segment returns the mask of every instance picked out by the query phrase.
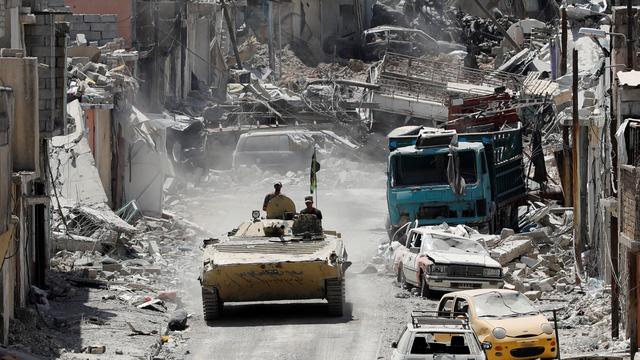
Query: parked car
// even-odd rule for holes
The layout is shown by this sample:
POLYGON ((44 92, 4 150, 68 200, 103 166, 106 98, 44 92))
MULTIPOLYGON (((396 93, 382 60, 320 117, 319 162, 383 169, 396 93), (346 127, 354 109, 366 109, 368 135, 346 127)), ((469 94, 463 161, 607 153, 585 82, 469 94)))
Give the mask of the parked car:
POLYGON ((271 129, 267 130, 256 130, 244 133, 240 136, 233 155, 233 168, 236 169, 241 166, 251 166, 255 165, 262 169, 267 169, 280 171, 297 170, 303 170, 309 168, 314 149, 318 150, 318 158, 330 154, 335 156, 350 151, 356 150, 358 146, 337 135, 333 131, 321 130, 293 129, 271 129))
POLYGON ((421 296, 428 296, 430 291, 454 291, 464 289, 489 288, 499 288, 503 286, 502 269, 499 263, 492 259, 486 249, 476 240, 446 232, 442 226, 424 226, 409 230, 406 240, 406 246, 401 245, 394 251, 394 267, 398 282, 404 286, 409 285, 420 287, 421 296))
POLYGON ((523 360, 539 358, 550 359, 557 357, 558 345, 554 328, 545 316, 531 303, 527 297, 517 291, 502 289, 482 289, 454 292, 447 294, 442 297, 438 306, 438 313, 443 316, 456 313, 466 313, 469 319, 470 325, 483 345, 488 359, 493 360, 503 360, 514 359, 523 360))
POLYGON ((415 312, 411 314, 412 321, 404 329, 397 342, 392 343, 393 352, 391 360, 447 359, 482 360, 487 358, 483 351, 481 345, 466 319, 459 319, 452 316, 437 316, 437 312, 415 312))

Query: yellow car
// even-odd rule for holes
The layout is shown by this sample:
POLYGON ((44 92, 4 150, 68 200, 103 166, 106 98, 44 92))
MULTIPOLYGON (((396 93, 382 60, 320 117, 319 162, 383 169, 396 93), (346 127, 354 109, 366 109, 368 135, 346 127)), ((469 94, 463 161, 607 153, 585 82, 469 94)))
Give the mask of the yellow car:
POLYGON ((533 306, 527 297, 517 291, 502 289, 477 289, 448 293, 442 297, 438 306, 438 310, 443 316, 452 313, 458 313, 462 316, 468 316, 471 326, 481 343, 489 360, 505 360, 512 359, 523 360, 540 358, 545 359, 551 359, 556 357, 558 349, 556 335, 553 326, 543 314, 533 306))

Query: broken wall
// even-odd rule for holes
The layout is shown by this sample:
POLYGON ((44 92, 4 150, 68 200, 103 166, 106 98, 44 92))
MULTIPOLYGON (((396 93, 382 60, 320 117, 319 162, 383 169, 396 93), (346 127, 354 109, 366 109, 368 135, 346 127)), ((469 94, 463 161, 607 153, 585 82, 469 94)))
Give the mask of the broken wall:
MULTIPOLYGON (((91 32, 100 32, 100 38, 104 40, 115 33, 119 36, 125 39, 127 46, 132 46, 135 42, 135 34, 133 26, 136 16, 133 16, 135 2, 131 0, 65 0, 65 4, 70 7, 71 11, 75 14, 95 14, 106 15, 98 22, 88 21, 83 26, 81 22, 72 21, 72 32, 80 32, 84 31, 91 32)), ((90 34, 95 38, 98 34, 90 34)), ((97 18, 84 19, 87 20, 94 20, 97 18)), ((89 40, 93 42, 99 40, 89 40)))
POLYGON ((226 89, 226 81, 222 82, 220 80, 226 80, 226 67, 223 60, 218 56, 223 42, 220 34, 216 33, 216 29, 223 29, 222 24, 223 18, 221 15, 219 6, 207 3, 190 3, 187 4, 187 42, 186 63, 184 69, 184 78, 192 80, 184 82, 184 93, 187 94, 191 91, 207 89, 211 83, 216 89, 222 86, 226 89))
POLYGON ((99 106, 88 107, 85 111, 86 117, 87 140, 95 161, 95 166, 97 169, 105 193, 106 193, 109 205, 112 205, 112 158, 113 154, 112 149, 112 114, 110 109, 99 106))
POLYGON ((78 34, 83 34, 89 43, 96 42, 98 46, 102 46, 120 36, 118 29, 118 19, 116 14, 74 14, 67 17, 67 20, 70 24, 70 34, 71 40, 75 40, 78 34))

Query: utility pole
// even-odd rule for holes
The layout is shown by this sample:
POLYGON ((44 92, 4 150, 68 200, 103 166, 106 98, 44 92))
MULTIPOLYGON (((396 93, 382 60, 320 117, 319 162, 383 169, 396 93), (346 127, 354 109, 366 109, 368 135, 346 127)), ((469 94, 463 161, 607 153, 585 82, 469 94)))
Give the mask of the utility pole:
POLYGON ((581 200, 581 178, 580 165, 581 133, 581 129, 579 120, 578 103, 578 52, 575 48, 573 51, 573 70, 572 103, 573 107, 572 116, 572 126, 573 138, 572 151, 573 177, 572 175, 573 184, 572 188, 573 194, 574 243, 574 252, 576 264, 576 283, 580 284, 580 276, 583 272, 583 265, 581 256, 583 251, 582 217, 587 214, 581 214, 582 207, 581 200))
POLYGON ((629 303, 627 309, 627 318, 629 330, 630 342, 630 358, 634 359, 638 349, 638 321, 637 317, 638 297, 637 280, 638 282, 637 273, 637 254, 629 250, 627 259, 629 275, 628 287, 629 291, 629 303))
POLYGON ((273 0, 267 0, 268 6, 268 37, 269 59, 269 64, 273 74, 273 78, 277 78, 276 73, 276 65, 275 52, 274 39, 273 16, 273 0))
POLYGON ((633 9, 631 0, 627 0, 627 65, 629 70, 635 70, 635 60, 633 32, 633 18, 632 11, 633 9))
MULTIPOLYGON (((618 210, 615 215, 611 208, 609 212, 610 226, 609 232, 610 240, 610 255, 612 268, 610 277, 611 289, 611 335, 613 339, 619 338, 620 307, 618 275, 619 271, 619 242, 618 217, 620 213, 618 210)), ((612 170, 611 183, 617 184, 617 140, 615 136, 618 127, 618 123, 614 104, 614 75, 615 67, 609 68, 609 99, 610 121, 609 132, 610 136, 611 162, 612 170)), ((610 58, 610 65, 614 64, 614 59, 613 34, 609 42, 610 58)), ((609 197, 617 199, 613 186, 609 184, 609 197)), ((611 5, 616 7, 616 1, 612 0, 611 5)), ((615 208, 620 209, 616 201, 615 208)))
POLYGON ((560 76, 564 76, 567 71, 567 36, 568 38, 567 30, 568 32, 567 23, 567 17, 566 8, 562 6, 561 15, 561 49, 560 72, 560 76))
POLYGON ((233 24, 231 21, 226 0, 221 0, 221 4, 223 11, 223 13, 232 45, 237 65, 238 71, 243 69, 242 63, 238 49, 236 41, 235 33, 235 29, 233 24))
MULTIPOLYGON (((572 178, 571 173, 572 168, 571 165, 572 161, 570 152, 569 133, 568 127, 563 125, 562 129, 563 149, 562 184, 564 196, 564 205, 568 207, 573 205, 573 196, 571 180, 572 178)), ((567 62, 568 55, 567 42, 568 32, 566 8, 562 6, 561 13, 561 43, 560 76, 566 75, 567 71, 567 62)))
POLYGON ((159 90, 164 88, 164 84, 159 83, 161 78, 165 78, 159 74, 161 74, 159 66, 160 66, 159 54, 161 46, 159 43, 159 26, 160 28, 159 19, 160 19, 159 12, 160 12, 159 7, 160 5, 159 0, 156 0, 153 4, 154 43, 153 54, 153 70, 152 79, 153 85, 150 91, 154 108, 163 108, 162 104, 165 100, 160 98, 163 93, 159 90))

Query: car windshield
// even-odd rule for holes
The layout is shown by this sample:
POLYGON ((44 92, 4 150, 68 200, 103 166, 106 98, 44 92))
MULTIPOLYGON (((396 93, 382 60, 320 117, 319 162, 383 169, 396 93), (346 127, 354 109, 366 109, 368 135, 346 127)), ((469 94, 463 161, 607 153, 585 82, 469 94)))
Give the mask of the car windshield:
POLYGON ((446 332, 421 332, 415 334, 410 350, 410 354, 445 354, 464 355, 479 354, 479 349, 472 336, 468 333, 446 332))
MULTIPOLYGON (((444 185, 442 184, 448 184, 447 172, 447 168, 449 161, 449 153, 439 153, 441 154, 423 155, 404 155, 396 157, 392 171, 393 171, 394 186, 444 185)), ((475 183, 477 179, 475 161, 475 151, 462 151, 459 153, 460 163, 460 174, 464 179, 467 184, 475 183)))
POLYGON ((494 317, 498 318, 505 317, 516 317, 522 315, 536 315, 540 313, 525 296, 517 292, 502 292, 494 291, 487 293, 474 296, 474 304, 476 315, 479 317, 494 317))
POLYGON ((425 250, 428 251, 445 251, 453 253, 463 253, 486 254, 486 250, 476 241, 469 239, 450 237, 442 236, 433 234, 429 234, 423 238, 425 250))

